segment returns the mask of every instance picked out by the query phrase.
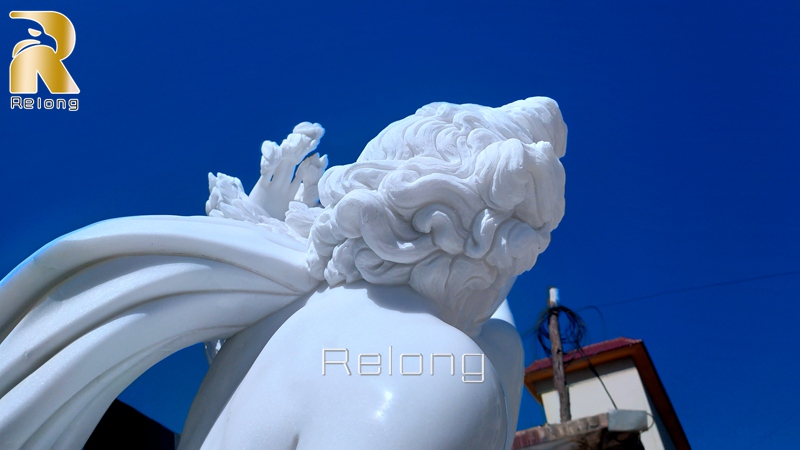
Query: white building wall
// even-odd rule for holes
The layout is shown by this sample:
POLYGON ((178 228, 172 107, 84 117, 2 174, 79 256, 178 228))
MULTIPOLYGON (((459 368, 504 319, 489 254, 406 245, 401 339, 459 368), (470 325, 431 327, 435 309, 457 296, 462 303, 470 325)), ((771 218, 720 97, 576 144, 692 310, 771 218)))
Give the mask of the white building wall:
MULTIPOLYGON (((641 440, 645 450, 676 450, 653 406, 632 359, 625 358, 620 360, 610 362, 596 367, 609 393, 613 397, 618 409, 642 410, 652 414, 656 421, 655 425, 641 434, 641 440)), ((588 368, 580 371, 567 374, 567 384, 570 395, 570 407, 572 420, 604 413, 615 408, 596 376, 588 368)), ((552 378, 535 384, 537 391, 541 394, 546 417, 548 423, 560 423, 559 404, 558 393, 554 390, 552 378)))

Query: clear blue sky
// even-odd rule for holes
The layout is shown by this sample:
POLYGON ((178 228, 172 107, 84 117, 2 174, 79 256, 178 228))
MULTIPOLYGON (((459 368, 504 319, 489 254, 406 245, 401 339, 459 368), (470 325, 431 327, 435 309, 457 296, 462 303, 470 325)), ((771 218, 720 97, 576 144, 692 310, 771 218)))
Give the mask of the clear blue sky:
MULTIPOLYGON (((798 145, 800 114, 800 2, 663 2, 601 1, 433 2, 429 1, 335 2, 40 2, 3 1, 0 13, 0 44, 9 63, 13 44, 26 37, 27 22, 6 18, 10 10, 53 9, 68 15, 78 31, 75 51, 65 62, 81 90, 79 112, 0 110, 2 194, 0 205, 0 271, 4 274, 45 243, 69 231, 103 219, 140 214, 203 214, 209 170, 239 176, 248 188, 257 180, 261 141, 282 139, 298 121, 316 121, 328 129, 320 147, 334 165, 350 162, 382 127, 432 101, 497 105, 537 94, 557 99, 570 130, 566 158, 567 214, 534 270, 521 277, 509 299, 520 330, 533 326, 550 284, 560 286, 564 305, 579 309, 684 288, 800 270, 800 161, 798 145)), ((582 311, 594 341, 621 336, 644 339, 691 443, 696 448, 788 448, 797 442, 792 432, 798 419, 798 336, 800 277, 796 274, 672 294, 601 309, 605 322, 592 310, 582 311)), ((153 368, 122 395, 124 400, 177 431, 206 367, 200 350, 194 347, 153 368)), ((542 423, 541 408, 525 393, 520 429, 542 423)), ((526 342, 526 363, 541 355, 532 340, 526 342)))

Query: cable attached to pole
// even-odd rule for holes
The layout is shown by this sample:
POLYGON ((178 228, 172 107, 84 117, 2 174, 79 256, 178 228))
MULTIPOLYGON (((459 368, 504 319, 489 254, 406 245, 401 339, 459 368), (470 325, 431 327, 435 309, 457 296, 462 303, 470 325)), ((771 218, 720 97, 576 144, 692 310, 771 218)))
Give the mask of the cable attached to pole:
MULTIPOLYGON (((553 338, 552 330, 558 334, 558 349, 564 354, 574 351, 581 354, 581 359, 585 359, 589 369, 601 384, 615 410, 618 409, 617 405, 596 368, 583 350, 583 346, 588 334, 587 326, 581 317, 574 311, 567 307, 558 304, 558 290, 550 287, 550 300, 547 307, 541 313, 535 326, 523 335, 523 340, 535 333, 540 346, 548 357, 553 359, 553 338), (566 320, 566 326, 562 328, 559 323, 561 316, 566 320), (555 331, 551 326, 555 320, 556 326, 555 331)), ((556 374, 556 361, 553 362, 554 378, 556 374)), ((565 363, 568 365, 576 360, 565 363)), ((563 378, 565 386, 567 381, 563 378)), ((562 355, 562 365, 564 365, 562 355)))

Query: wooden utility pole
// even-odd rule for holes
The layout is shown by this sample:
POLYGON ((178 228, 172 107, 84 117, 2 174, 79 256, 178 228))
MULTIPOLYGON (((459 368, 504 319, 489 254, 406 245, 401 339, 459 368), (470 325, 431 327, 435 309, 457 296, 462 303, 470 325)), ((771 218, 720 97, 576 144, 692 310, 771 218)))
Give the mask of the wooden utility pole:
MULTIPOLYGON (((555 390, 558 392, 560 404, 560 422, 564 423, 571 420, 569 392, 566 388, 566 384, 563 355, 563 349, 561 341, 558 317, 558 314, 552 314, 549 318, 549 333, 551 344, 551 355, 555 390)), ((550 287, 549 292, 548 307, 554 307, 558 305, 558 289, 554 287, 550 287)))

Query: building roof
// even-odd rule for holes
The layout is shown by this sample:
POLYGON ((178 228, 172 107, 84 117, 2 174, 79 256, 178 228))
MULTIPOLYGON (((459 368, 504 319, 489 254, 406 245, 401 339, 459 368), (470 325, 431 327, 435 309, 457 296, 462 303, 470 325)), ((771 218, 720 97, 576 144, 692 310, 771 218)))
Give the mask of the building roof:
MULTIPOLYGON (((614 339, 598 343, 592 344, 582 348, 582 352, 576 351, 570 351, 564 355, 564 361, 565 365, 572 361, 580 359, 584 357, 590 357, 615 350, 632 346, 644 342, 641 340, 632 339, 623 337, 619 337, 614 339)), ((540 371, 552 368, 552 360, 549 358, 545 358, 534 361, 525 371, 526 374, 540 371)), ((550 375, 545 378, 552 378, 552 370, 550 370, 550 375)))
MULTIPOLYGON (((690 446, 670 400, 642 340, 621 337, 611 340, 589 345, 581 349, 568 352, 564 356, 565 373, 567 374, 588 368, 590 364, 594 366, 599 366, 609 362, 627 358, 632 359, 644 386, 655 408, 677 449, 689 449, 690 446)), ((553 377, 552 362, 549 357, 535 361, 525 369, 525 386, 538 402, 542 402, 541 395, 536 388, 536 383, 553 377)))

